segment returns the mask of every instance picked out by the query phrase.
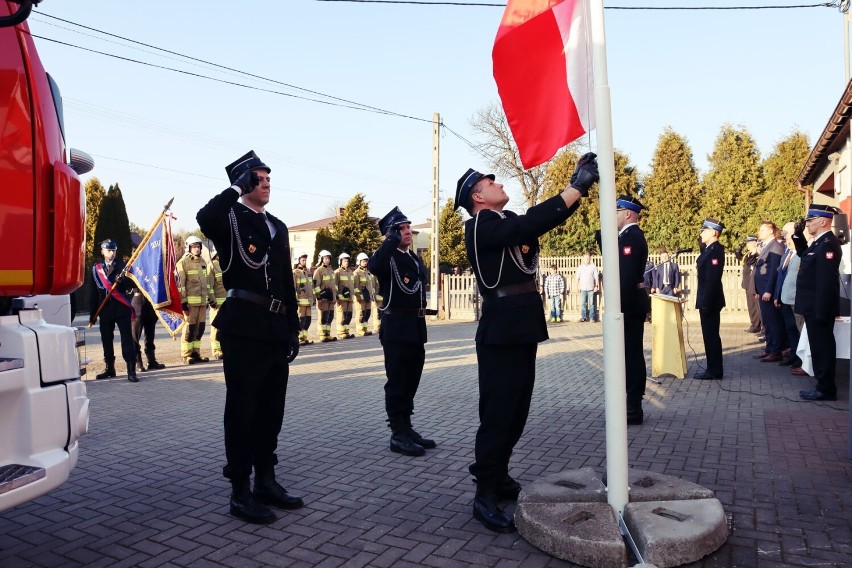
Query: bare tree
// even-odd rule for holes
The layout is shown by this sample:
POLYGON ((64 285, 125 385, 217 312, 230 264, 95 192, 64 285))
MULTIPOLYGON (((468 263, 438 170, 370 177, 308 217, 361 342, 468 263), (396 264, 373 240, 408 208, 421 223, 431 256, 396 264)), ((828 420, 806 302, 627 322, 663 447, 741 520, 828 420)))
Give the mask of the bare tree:
POLYGON ((476 144, 475 148, 487 158, 491 167, 499 179, 512 179, 519 183, 527 207, 531 207, 537 203, 544 187, 548 163, 524 170, 503 109, 499 104, 493 103, 489 106, 478 110, 469 122, 471 126, 483 141, 476 144))

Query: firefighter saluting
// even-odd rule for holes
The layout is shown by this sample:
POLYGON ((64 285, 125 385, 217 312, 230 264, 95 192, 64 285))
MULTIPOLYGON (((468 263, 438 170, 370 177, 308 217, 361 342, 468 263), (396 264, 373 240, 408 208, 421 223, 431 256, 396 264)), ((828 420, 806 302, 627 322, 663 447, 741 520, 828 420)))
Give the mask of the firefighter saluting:
POLYGON ((371 315, 371 306, 375 296, 374 279, 372 275, 367 268, 369 258, 366 253, 361 252, 357 256, 356 260, 358 265, 354 273, 354 278, 353 282, 355 297, 360 309, 358 323, 358 333, 363 336, 371 336, 373 331, 369 331, 368 326, 371 315))
POLYGON ((215 299, 215 294, 211 288, 207 273, 207 264, 201 256, 202 242, 198 236, 189 236, 186 242, 186 254, 176 263, 176 269, 178 280, 178 289, 181 297, 182 309, 186 318, 186 323, 181 342, 181 356, 187 364, 192 364, 209 361, 209 358, 200 356, 201 338, 205 329, 206 315, 208 301, 213 308, 219 307, 215 299))
POLYGON ((350 255, 344 252, 339 255, 338 262, 338 268, 334 271, 335 283, 337 290, 337 304, 340 310, 340 315, 338 335, 339 339, 346 339, 356 337, 350 332, 349 327, 352 319, 353 301, 354 297, 353 290, 354 274, 350 267, 350 255))
POLYGON ((306 266, 307 260, 307 254, 303 252, 299 252, 294 258, 293 276, 297 301, 300 328, 299 335, 299 343, 302 345, 309 345, 313 343, 308 337, 308 331, 311 323, 312 313, 312 294, 310 280, 306 266))
POLYGON ((319 252, 320 264, 314 271, 313 276, 314 292, 317 302, 317 309, 320 315, 321 322, 320 331, 321 342, 337 341, 336 337, 331 336, 331 327, 334 317, 335 298, 337 294, 334 271, 331 265, 331 253, 325 249, 319 252))

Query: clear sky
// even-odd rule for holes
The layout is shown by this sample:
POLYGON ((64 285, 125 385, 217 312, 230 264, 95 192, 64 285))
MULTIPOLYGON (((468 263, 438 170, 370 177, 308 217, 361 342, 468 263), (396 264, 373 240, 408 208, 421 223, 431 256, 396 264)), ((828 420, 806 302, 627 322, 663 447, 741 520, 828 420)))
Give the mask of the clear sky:
MULTIPOLYGON (((503 9, 499 7, 320 2, 311 0, 141 2, 128 0, 44 0, 29 20, 33 34, 98 51, 273 91, 342 104, 309 91, 399 113, 412 119, 361 111, 231 85, 121 60, 36 38, 45 67, 58 82, 64 98, 67 143, 95 156, 95 174, 103 184, 120 183, 131 221, 147 228, 172 195, 178 228, 194 229, 197 209, 228 184, 223 167, 251 148, 272 168, 273 192, 269 210, 292 226, 328 216, 360 191, 378 218, 397 204, 417 224, 431 215, 432 114, 439 111, 446 125, 465 139, 475 140, 469 121, 475 111, 499 100, 491 72, 491 50, 503 9), (269 79, 265 81, 199 63, 56 20, 48 15, 269 79)), ((816 141, 844 89, 843 17, 836 8, 712 11, 605 10, 615 146, 646 174, 659 136, 667 125, 688 138, 698 167, 703 171, 722 124, 745 126, 756 139, 763 155, 796 127, 816 141)), ((486 170, 485 159, 448 131, 441 141, 440 183, 442 203, 454 195, 456 180, 469 167, 486 170)), ((747 6, 809 4, 807 0, 623 0, 604 2, 608 6, 747 6)), ((512 184, 507 187, 516 206, 522 199, 512 184)))

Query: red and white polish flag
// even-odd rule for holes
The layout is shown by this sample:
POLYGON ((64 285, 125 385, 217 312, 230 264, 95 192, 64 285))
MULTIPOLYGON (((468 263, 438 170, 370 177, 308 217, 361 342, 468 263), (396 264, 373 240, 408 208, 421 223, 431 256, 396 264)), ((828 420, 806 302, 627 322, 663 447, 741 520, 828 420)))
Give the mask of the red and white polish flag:
POLYGON ((494 77, 506 116, 525 169, 540 165, 554 156, 558 150, 594 128, 593 88, 587 27, 586 0, 508 0, 492 52, 494 77))

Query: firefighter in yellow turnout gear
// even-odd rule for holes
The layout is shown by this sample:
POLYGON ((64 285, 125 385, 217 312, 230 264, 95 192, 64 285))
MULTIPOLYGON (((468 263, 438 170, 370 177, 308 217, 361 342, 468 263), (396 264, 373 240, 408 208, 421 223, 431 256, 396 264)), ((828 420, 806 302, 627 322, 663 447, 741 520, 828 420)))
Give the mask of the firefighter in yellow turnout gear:
POLYGON ((350 267, 350 255, 344 252, 339 255, 338 264, 340 265, 334 273, 337 290, 337 304, 340 314, 338 334, 338 338, 343 339, 352 338, 356 336, 351 332, 349 327, 352 319, 353 311, 353 301, 355 297, 353 290, 354 282, 354 274, 350 267))
POLYGON ((189 236, 186 241, 187 247, 186 253, 176 264, 176 269, 178 280, 178 287, 181 298, 182 308, 186 319, 181 344, 181 355, 187 364, 209 361, 209 358, 200 356, 201 339, 205 328, 207 306, 209 301, 211 306, 216 305, 215 295, 210 286, 207 273, 207 263, 201 258, 202 240, 195 236, 189 236))
POLYGON ((375 296, 374 279, 372 274, 368 271, 367 266, 369 258, 367 254, 362 252, 358 254, 356 260, 358 265, 354 273, 354 293, 360 309, 358 321, 358 334, 364 336, 372 335, 373 332, 368 329, 369 322, 372 312, 371 307, 375 296))
POLYGON ((334 271, 331 265, 331 253, 325 249, 319 252, 320 264, 313 272, 313 290, 317 303, 317 309, 320 315, 320 337, 322 342, 337 341, 336 337, 331 337, 331 327, 334 317, 335 300, 337 293, 334 271))
MULTIPOLYGON (((211 323, 214 320, 219 310, 227 297, 227 293, 222 280, 222 272, 218 255, 214 248, 211 252, 211 265, 208 271, 209 283, 209 290, 212 290, 214 301, 208 303, 211 305, 210 316, 211 323)), ((212 356, 216 361, 222 359, 221 345, 218 339, 218 329, 211 325, 210 334, 210 344, 212 356)))
POLYGON ((378 334, 380 330, 382 316, 384 305, 384 300, 382 295, 381 295, 379 283, 378 279, 376 275, 368 272, 372 282, 373 288, 375 292, 374 300, 376 308, 376 315, 374 327, 374 331, 378 334))
POLYGON ((303 252, 295 254, 294 261, 293 276, 296 296, 299 322, 299 341, 300 345, 309 345, 313 343, 308 337, 308 331, 311 324, 312 314, 312 288, 306 265, 307 261, 307 254, 303 252))

